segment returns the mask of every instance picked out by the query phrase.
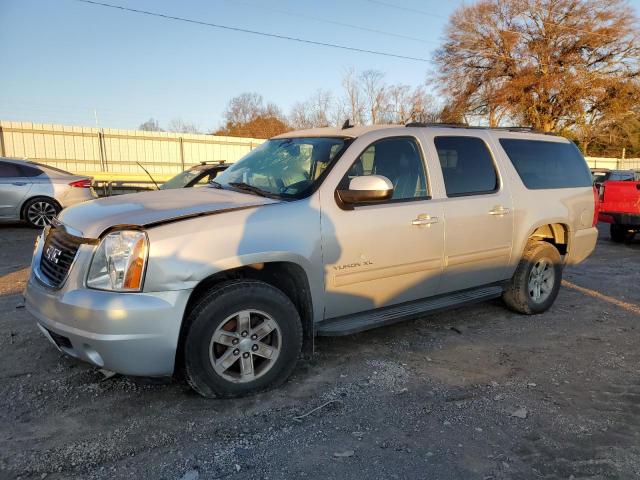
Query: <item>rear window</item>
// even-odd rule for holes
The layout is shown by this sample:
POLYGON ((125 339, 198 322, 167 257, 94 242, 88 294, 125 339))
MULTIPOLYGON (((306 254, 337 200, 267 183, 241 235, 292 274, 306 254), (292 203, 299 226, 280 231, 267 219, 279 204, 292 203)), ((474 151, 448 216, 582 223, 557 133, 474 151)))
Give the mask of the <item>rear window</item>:
POLYGON ((573 143, 566 143, 517 139, 502 139, 500 142, 527 189, 550 189, 584 187, 592 186, 592 177, 585 161, 578 149, 573 143))
POLYGON ((46 165, 35 162, 28 162, 35 168, 39 168, 45 171, 49 170, 56 173, 67 175, 74 175, 69 172, 59 168, 46 165))

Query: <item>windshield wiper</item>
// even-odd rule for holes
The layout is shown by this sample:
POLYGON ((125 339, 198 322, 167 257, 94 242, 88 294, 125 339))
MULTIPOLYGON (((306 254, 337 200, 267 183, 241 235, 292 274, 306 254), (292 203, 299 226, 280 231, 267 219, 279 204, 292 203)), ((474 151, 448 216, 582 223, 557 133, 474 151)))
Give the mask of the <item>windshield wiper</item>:
POLYGON ((223 189, 222 185, 218 182, 214 180, 210 180, 212 181, 209 181, 209 185, 217 189, 223 189))
POLYGON ((276 195, 254 186, 243 182, 230 182, 228 185, 233 187, 244 192, 252 193, 259 196, 270 198, 281 198, 277 195, 276 195))

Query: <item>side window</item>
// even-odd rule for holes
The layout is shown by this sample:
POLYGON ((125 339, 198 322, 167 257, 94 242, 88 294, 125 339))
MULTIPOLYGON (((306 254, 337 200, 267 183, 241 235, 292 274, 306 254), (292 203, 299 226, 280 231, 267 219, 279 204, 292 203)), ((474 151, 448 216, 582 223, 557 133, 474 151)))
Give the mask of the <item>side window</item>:
MULTIPOLYGON (((586 163, 577 147, 571 142, 565 142, 503 138, 499 141, 523 182, 528 189, 545 189, 587 187, 592 185, 591 177, 586 163)), ((608 179, 613 179, 616 172, 612 172, 608 174, 608 179)))
POLYGON ((458 136, 437 136, 434 140, 443 174, 447 196, 451 197, 493 192, 497 190, 499 186, 497 175, 492 157, 484 141, 478 137, 458 136))
POLYGON ((423 199, 428 198, 425 168, 419 147, 414 139, 401 137, 380 140, 370 145, 353 164, 343 181, 347 186, 349 181, 356 176, 379 175, 385 176, 392 182, 394 189, 392 200, 423 199))
POLYGON ((33 167, 21 165, 20 167, 21 175, 25 177, 35 177, 40 175, 43 173, 40 169, 33 167))
POLYGON ((18 165, 12 163, 4 162, 0 162, 0 178, 22 177, 22 174, 18 166, 18 165))

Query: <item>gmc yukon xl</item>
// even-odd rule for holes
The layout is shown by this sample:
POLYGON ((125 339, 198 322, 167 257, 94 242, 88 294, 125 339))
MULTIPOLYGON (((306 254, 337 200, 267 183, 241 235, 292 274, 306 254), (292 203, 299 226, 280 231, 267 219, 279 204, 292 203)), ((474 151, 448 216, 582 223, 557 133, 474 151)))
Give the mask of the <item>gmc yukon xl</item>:
POLYGON ((280 384, 291 374, 301 353, 311 353, 315 335, 345 335, 469 303, 500 297, 509 309, 528 315, 547 311, 558 294, 564 265, 581 262, 593 251, 596 241, 594 197, 589 169, 575 145, 564 138, 516 129, 497 129, 411 124, 402 126, 324 128, 288 133, 271 139, 228 168, 205 188, 155 191, 100 199, 64 210, 37 240, 25 300, 43 334, 61 351, 100 367, 133 376, 167 376, 180 372, 197 392, 207 397, 233 397, 254 393, 280 384))

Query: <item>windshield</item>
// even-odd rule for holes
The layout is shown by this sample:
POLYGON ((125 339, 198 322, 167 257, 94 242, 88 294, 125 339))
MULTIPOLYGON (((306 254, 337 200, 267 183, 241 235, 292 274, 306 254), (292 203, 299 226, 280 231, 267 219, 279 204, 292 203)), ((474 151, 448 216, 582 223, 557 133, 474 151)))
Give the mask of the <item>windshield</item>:
POLYGON ((267 141, 234 164, 216 178, 214 183, 223 188, 228 188, 280 198, 302 198, 311 192, 323 173, 342 153, 347 147, 348 139, 342 138, 291 138, 287 139, 273 139, 267 141))
POLYGON ((161 189, 170 189, 183 188, 197 177, 202 174, 202 170, 199 167, 194 169, 190 169, 182 172, 173 177, 159 187, 161 189))

